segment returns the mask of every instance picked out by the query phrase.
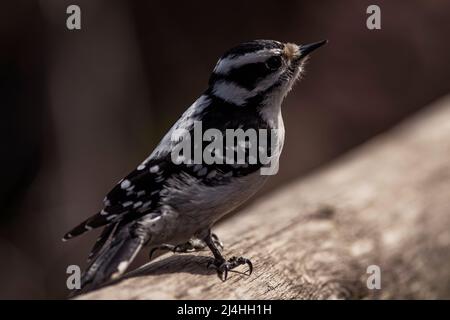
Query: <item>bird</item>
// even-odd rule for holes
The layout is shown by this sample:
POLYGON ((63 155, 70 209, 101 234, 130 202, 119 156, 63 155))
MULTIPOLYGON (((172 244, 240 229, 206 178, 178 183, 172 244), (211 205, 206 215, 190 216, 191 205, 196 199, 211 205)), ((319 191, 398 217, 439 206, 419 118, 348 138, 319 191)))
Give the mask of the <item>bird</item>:
MULTIPOLYGON (((225 135, 231 129, 267 131, 266 137, 258 136, 256 143, 259 150, 264 149, 270 157, 271 164, 277 168, 284 141, 284 127, 281 109, 282 102, 295 83, 304 72, 304 66, 311 52, 324 45, 327 40, 306 44, 285 43, 273 40, 252 40, 238 45, 225 52, 215 65, 205 91, 183 114, 164 136, 150 155, 129 174, 115 185, 103 200, 103 209, 63 235, 64 242, 93 229, 103 228, 88 257, 88 264, 81 277, 81 288, 92 289, 121 277, 142 248, 149 248, 150 256, 157 250, 169 250, 175 253, 187 252, 209 248, 213 256, 207 266, 216 270, 223 282, 227 279, 228 272, 241 265, 248 265, 248 275, 252 274, 253 266, 250 260, 244 257, 232 257, 227 260, 222 253, 224 245, 211 230, 217 221, 246 201, 257 192, 271 174, 263 174, 263 169, 268 168, 268 163, 250 156, 251 141, 238 141, 226 150, 219 148, 212 153, 217 159, 223 159, 224 152, 234 157, 238 151, 237 145, 242 146, 245 155, 242 161, 216 161, 212 163, 193 161, 193 155, 187 152, 174 157, 174 152, 183 141, 185 147, 190 145, 186 135, 181 138, 175 132, 193 133, 196 124, 200 123, 203 131, 212 130, 225 135)), ((190 144, 195 149, 205 150, 207 143, 203 140, 190 144)))

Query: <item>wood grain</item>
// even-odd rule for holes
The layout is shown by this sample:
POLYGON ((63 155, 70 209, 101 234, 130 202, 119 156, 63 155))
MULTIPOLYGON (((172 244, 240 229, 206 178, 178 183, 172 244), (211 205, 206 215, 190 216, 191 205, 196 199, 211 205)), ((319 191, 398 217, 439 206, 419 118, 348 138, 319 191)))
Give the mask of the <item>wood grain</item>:
POLYGON ((225 244, 225 256, 242 255, 252 259, 255 271, 250 277, 232 272, 227 282, 221 282, 214 272, 205 268, 211 253, 206 251, 192 254, 166 254, 130 274, 124 279, 111 285, 78 297, 82 299, 311 299, 450 298, 450 98, 445 98, 386 134, 380 136, 315 173, 289 185, 222 223, 214 230, 225 244), (374 264, 381 268, 381 290, 369 290, 366 285, 368 266, 374 264))

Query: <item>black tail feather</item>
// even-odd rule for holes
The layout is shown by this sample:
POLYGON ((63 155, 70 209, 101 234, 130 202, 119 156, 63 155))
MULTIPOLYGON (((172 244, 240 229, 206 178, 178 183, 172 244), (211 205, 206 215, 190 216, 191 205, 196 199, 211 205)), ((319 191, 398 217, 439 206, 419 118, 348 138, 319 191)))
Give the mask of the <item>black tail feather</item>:
POLYGON ((106 207, 101 211, 90 217, 65 234, 62 241, 66 241, 82 234, 93 229, 108 225, 115 222, 119 220, 122 215, 127 212, 123 206, 119 204, 111 207, 106 207))
POLYGON ((118 223, 114 223, 116 224, 111 224, 105 227, 100 235, 97 239, 89 254, 87 261, 88 263, 95 259, 100 251, 103 247, 114 234, 116 229, 117 229, 118 223))
POLYGON ((111 242, 104 245, 98 253, 82 276, 81 283, 82 291, 91 290, 111 280, 118 278, 124 273, 143 245, 146 240, 141 237, 132 235, 128 232, 122 232, 116 236, 111 242))

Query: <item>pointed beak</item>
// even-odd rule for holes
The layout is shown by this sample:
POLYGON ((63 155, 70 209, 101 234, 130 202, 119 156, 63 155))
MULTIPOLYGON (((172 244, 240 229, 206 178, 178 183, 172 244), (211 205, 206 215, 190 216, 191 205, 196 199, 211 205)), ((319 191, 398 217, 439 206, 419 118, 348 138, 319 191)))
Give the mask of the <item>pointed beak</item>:
POLYGON ((322 46, 328 42, 328 40, 325 40, 305 45, 299 45, 299 47, 300 57, 304 58, 305 57, 308 55, 313 51, 322 46))

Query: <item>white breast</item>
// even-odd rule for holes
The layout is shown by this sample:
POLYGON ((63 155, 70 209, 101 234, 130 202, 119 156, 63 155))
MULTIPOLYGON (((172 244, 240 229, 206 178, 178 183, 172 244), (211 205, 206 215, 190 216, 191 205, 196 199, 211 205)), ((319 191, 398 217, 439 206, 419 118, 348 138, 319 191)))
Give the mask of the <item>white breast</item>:
POLYGON ((272 145, 274 151, 272 154, 271 163, 272 163, 271 167, 267 170, 263 169, 263 174, 270 175, 276 174, 278 171, 278 165, 282 150, 284 145, 285 133, 285 129, 281 111, 281 101, 274 101, 266 101, 267 106, 263 108, 260 112, 261 116, 269 125, 273 130, 276 130, 276 137, 275 146, 272 145))

